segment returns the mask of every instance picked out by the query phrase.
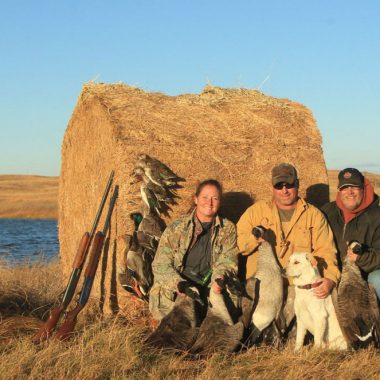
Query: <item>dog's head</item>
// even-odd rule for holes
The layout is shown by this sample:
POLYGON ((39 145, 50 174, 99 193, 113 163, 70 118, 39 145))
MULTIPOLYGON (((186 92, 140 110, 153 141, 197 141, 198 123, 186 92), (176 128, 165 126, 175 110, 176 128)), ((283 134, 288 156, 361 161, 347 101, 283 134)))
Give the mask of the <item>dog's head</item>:
POLYGON ((299 252, 294 252, 290 257, 288 263, 285 268, 285 275, 294 279, 293 281, 296 285, 300 284, 311 283, 318 277, 317 262, 315 258, 311 253, 299 252))

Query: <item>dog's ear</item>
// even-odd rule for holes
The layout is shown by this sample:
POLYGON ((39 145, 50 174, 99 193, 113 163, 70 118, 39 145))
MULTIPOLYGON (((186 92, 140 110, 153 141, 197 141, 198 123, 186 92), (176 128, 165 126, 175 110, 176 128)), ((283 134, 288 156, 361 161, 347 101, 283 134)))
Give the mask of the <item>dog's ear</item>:
POLYGON ((309 260, 313 267, 317 267, 318 263, 316 258, 310 253, 307 253, 306 256, 308 260, 309 260))

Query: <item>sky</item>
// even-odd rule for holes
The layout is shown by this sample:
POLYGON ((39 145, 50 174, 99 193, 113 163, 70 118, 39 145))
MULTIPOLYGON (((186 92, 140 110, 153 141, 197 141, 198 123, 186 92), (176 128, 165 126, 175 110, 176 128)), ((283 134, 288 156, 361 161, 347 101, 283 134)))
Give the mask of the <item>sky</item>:
POLYGON ((84 83, 90 81, 110 83, 121 82, 137 86, 147 91, 158 91, 170 95, 185 93, 200 93, 207 83, 217 86, 257 89, 270 96, 289 99, 302 103, 312 111, 322 135, 324 156, 328 169, 356 168, 374 173, 380 173, 380 1, 322 0, 233 0, 134 0, 106 1, 90 0, 38 1, 0 0, 0 174, 18 174, 59 175, 61 145, 66 127, 84 83))

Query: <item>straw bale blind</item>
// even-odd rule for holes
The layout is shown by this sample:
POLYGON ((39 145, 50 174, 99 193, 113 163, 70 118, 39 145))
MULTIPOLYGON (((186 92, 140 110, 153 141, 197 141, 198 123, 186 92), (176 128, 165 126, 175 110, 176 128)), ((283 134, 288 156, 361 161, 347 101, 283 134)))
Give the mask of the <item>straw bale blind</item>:
MULTIPOLYGON (((184 213, 188 210, 196 182, 208 178, 216 178, 223 183, 226 194, 223 212, 235 222, 246 207, 256 199, 269 199, 271 195, 270 173, 273 166, 281 162, 293 163, 298 170, 300 178, 300 194, 317 204, 328 200, 327 174, 321 146, 321 136, 310 111, 302 105, 285 99, 272 98, 254 90, 242 89, 226 89, 207 86, 201 94, 188 94, 176 96, 169 96, 159 93, 147 93, 140 89, 121 84, 112 85, 88 83, 83 88, 65 134, 62 149, 62 162, 59 195, 59 229, 60 251, 64 273, 68 277, 81 235, 91 228, 104 188, 111 170, 115 170, 114 184, 119 186, 119 196, 112 219, 110 230, 110 243, 100 264, 92 295, 101 299, 105 312, 123 305, 124 292, 118 288, 116 277, 122 249, 115 237, 133 231, 133 224, 129 217, 130 212, 140 209, 139 185, 130 185, 131 175, 137 154, 145 153, 160 160, 186 181, 178 193, 181 198, 170 214, 167 221, 184 213)), ((99 226, 101 230, 108 209, 104 210, 99 226)))

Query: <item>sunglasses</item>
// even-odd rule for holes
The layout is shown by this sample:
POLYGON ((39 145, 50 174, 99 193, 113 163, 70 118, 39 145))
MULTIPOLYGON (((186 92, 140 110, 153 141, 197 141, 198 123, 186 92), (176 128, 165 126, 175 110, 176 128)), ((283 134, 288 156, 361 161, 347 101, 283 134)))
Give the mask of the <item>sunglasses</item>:
POLYGON ((285 183, 286 182, 282 182, 278 183, 272 186, 277 190, 282 190, 284 186, 287 189, 291 189, 295 188, 297 184, 296 182, 291 184, 285 183))

